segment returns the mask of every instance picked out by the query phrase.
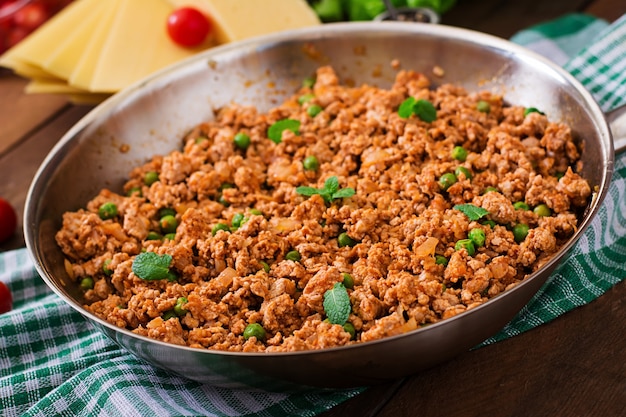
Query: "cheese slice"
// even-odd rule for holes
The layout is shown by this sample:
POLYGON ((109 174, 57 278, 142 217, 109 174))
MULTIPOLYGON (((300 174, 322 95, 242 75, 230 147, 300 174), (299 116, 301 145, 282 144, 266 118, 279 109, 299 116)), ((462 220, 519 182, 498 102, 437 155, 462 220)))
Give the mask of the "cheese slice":
POLYGON ((217 43, 221 44, 240 40, 260 35, 291 29, 319 25, 321 21, 305 0, 168 0, 176 7, 192 6, 200 10, 211 18, 214 24, 215 35, 217 43))
POLYGON ((110 26, 106 39, 103 44, 89 84, 84 86, 91 91, 102 92, 111 92, 119 90, 135 82, 164 67, 188 57, 200 51, 208 45, 203 45, 193 49, 183 48, 173 43, 167 35, 166 24, 167 18, 174 8, 166 0, 124 0, 117 6, 114 18, 110 26))
POLYGON ((60 39, 57 46, 45 57, 41 57, 41 67, 46 71, 55 76, 65 80, 69 78, 81 59, 82 54, 87 48, 94 30, 103 13, 108 6, 109 1, 93 0, 81 0, 82 2, 91 4, 91 6, 84 14, 80 20, 76 25, 66 32, 64 38, 60 39))
POLYGON ((38 93, 49 94, 83 94, 88 92, 80 88, 69 86, 64 80, 52 80, 46 79, 34 78, 29 81, 24 90, 28 94, 38 93))
MULTIPOLYGON (((110 35, 110 31, 117 9, 121 6, 122 0, 105 0, 106 8, 101 11, 100 18, 93 30, 91 37, 84 50, 80 52, 80 57, 75 67, 67 80, 68 84, 77 87, 90 91, 92 91, 92 80, 98 65, 103 46, 110 35)), ((120 51, 120 55, 123 55, 124 51, 120 51)), ((117 64, 124 65, 123 61, 117 64)), ((103 1, 101 0, 88 0, 91 1, 103 1)), ((123 0, 125 2, 129 0, 123 0)))
POLYGON ((32 33, 8 51, 0 59, 0 66, 6 62, 9 67, 11 62, 20 61, 36 67, 43 68, 43 64, 59 44, 59 42, 67 36, 68 31, 75 27, 83 18, 84 15, 89 12, 91 5, 94 0, 79 0, 71 3, 64 9, 62 13, 58 13, 32 33))

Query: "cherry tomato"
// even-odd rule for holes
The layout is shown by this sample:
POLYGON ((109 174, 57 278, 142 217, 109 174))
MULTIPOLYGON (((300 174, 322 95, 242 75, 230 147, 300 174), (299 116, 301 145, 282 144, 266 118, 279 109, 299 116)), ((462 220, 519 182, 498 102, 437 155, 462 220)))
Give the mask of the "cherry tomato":
POLYGON ((0 281, 0 314, 5 313, 11 310, 13 302, 12 295, 8 287, 4 283, 0 281))
POLYGON ((17 216, 15 211, 11 205, 4 199, 0 198, 0 243, 5 241, 12 236, 15 232, 17 225, 17 216))
POLYGON ((167 30, 170 37, 175 43, 185 47, 192 47, 197 46, 203 43, 207 37, 212 31, 213 27, 212 23, 205 15, 195 8, 189 7, 183 7, 175 10, 168 16, 167 23, 167 30))
POLYGON ((39 3, 30 3, 16 11, 13 19, 17 26, 28 31, 32 31, 37 28, 49 18, 49 14, 43 4, 39 3))

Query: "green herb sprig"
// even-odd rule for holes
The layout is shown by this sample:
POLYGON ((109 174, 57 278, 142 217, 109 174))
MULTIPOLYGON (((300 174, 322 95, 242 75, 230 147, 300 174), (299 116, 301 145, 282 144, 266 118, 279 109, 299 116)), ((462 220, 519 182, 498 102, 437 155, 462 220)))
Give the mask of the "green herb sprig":
POLYGON ((352 196, 355 194, 355 190, 350 187, 340 189, 338 179, 336 176, 330 176, 325 182, 323 187, 319 189, 307 186, 300 186, 296 188, 296 192, 301 195, 308 196, 316 195, 316 194, 321 196, 327 204, 331 204, 334 199, 347 198, 352 196))
POLYGON ((351 310, 351 304, 347 290, 342 283, 337 283, 334 284, 333 288, 325 292, 323 303, 324 310, 330 322, 336 324, 344 325, 348 320, 351 310))
POLYGON ((476 206, 472 204, 458 204, 452 208, 460 211, 466 215, 471 221, 475 221, 489 214, 489 211, 481 207, 476 206))
POLYGON ((174 281, 178 278, 174 273, 170 272, 169 267, 172 260, 172 256, 168 254, 159 255, 153 252, 143 252, 136 256, 132 265, 132 270, 135 275, 144 280, 159 280, 166 279, 169 281, 174 281))

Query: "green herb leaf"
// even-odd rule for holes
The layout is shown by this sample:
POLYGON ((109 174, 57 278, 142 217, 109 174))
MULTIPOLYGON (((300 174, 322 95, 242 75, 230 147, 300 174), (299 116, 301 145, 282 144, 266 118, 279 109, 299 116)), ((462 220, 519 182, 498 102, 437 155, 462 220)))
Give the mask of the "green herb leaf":
POLYGON ((175 280, 176 276, 169 271, 169 266, 172 260, 172 256, 168 254, 160 255, 153 252, 143 252, 136 256, 132 265, 132 270, 135 275, 144 280, 160 280, 162 279, 175 280))
POLYGON ((284 119, 278 121, 273 124, 268 128, 267 135, 269 139, 276 143, 281 143, 282 139, 282 134, 284 130, 291 130, 294 134, 299 135, 300 121, 293 119, 284 119))
POLYGON ((339 184, 337 176, 330 176, 325 182, 323 187, 319 189, 307 186, 300 186, 295 189, 298 194, 306 196, 319 195, 324 199, 326 203, 331 204, 333 200, 337 199, 350 197, 355 194, 355 190, 349 187, 341 189, 339 189, 339 184))
POLYGON ((489 211, 480 207, 476 206, 472 204, 461 204, 453 206, 453 208, 462 212, 472 221, 476 221, 490 213, 489 211))
POLYGON ((335 283, 332 289, 325 291, 323 303, 324 310, 330 322, 336 324, 344 325, 348 320, 351 310, 351 306, 349 296, 346 289, 342 283, 335 283))
POLYGON ((422 120, 429 123, 437 119, 437 112, 435 106, 430 101, 423 99, 417 100, 413 97, 409 97, 401 103, 398 109, 398 115, 403 118, 408 118, 414 114, 422 120))
POLYGON ((409 97, 403 101, 400 105, 398 111, 398 115, 403 118, 409 118, 413 113, 413 108, 416 102, 415 98, 413 97, 409 97))
POLYGON ((327 193, 331 195, 335 193, 339 188, 339 184, 338 179, 336 176, 331 176, 325 181, 324 185, 324 189, 327 193))
POLYGON ((421 99, 414 104, 413 110, 417 117, 426 122, 431 122, 437 119, 437 112, 435 107, 430 101, 421 99))
POLYGON ((332 199, 347 198, 352 196, 355 194, 355 190, 353 188, 349 187, 337 191, 332 194, 332 199))

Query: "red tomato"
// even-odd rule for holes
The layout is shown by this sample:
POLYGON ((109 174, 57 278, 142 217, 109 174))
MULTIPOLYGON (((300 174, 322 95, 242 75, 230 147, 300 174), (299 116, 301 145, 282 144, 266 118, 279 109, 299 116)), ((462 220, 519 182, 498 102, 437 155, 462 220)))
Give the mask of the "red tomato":
POLYGON ((167 30, 170 37, 175 43, 185 47, 193 47, 202 44, 213 29, 212 22, 202 13, 196 9, 191 7, 183 7, 173 11, 168 17, 167 22, 167 30))
POLYGON ((17 225, 17 216, 15 211, 11 205, 4 199, 0 198, 0 243, 5 241, 12 236, 15 232, 17 225))
POLYGON ((17 11, 14 16, 14 21, 16 25, 29 31, 31 31, 37 28, 49 18, 48 12, 43 4, 39 3, 32 3, 24 6, 17 11))
POLYGON ((12 299, 12 295, 8 287, 4 283, 0 281, 0 314, 7 312, 11 310, 13 301, 12 299))

